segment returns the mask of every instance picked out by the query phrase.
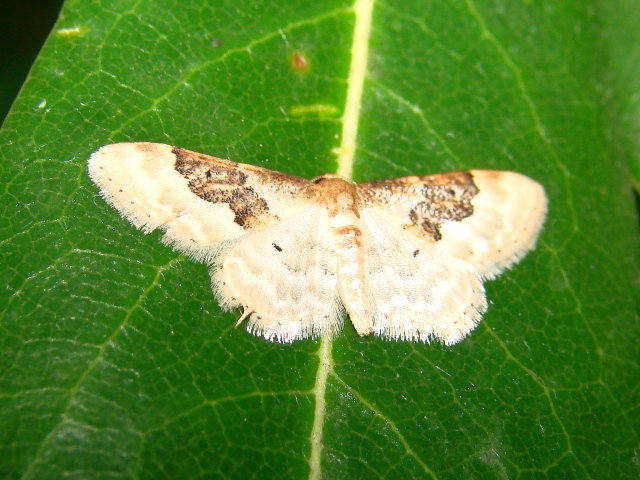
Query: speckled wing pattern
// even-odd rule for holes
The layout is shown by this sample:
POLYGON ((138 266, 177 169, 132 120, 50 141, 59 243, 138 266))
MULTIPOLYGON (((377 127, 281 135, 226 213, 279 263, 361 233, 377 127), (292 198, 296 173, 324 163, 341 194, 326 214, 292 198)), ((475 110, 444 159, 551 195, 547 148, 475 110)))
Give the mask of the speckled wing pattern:
POLYGON ((288 342, 313 336, 334 335, 342 328, 345 309, 359 335, 375 334, 391 339, 422 341, 438 339, 449 345, 457 342, 475 327, 487 307, 482 280, 493 278, 533 249, 546 215, 547 201, 541 185, 515 172, 475 171, 367 182, 358 185, 337 175, 326 174, 311 181, 254 166, 237 163, 162 144, 128 143, 104 146, 89 158, 89 177, 98 185, 105 200, 136 226, 147 233, 158 228, 164 231, 163 242, 210 266, 213 289, 223 309, 243 308, 239 324, 246 321, 248 331, 271 340, 288 342))
POLYGON ((534 246, 547 214, 547 199, 542 187, 527 177, 513 172, 473 170, 446 174, 406 177, 358 184, 358 192, 362 200, 361 215, 366 229, 365 240, 366 276, 375 333, 386 337, 425 340, 435 336, 448 344, 456 343, 475 327, 487 307, 481 279, 491 279, 518 261, 534 246))

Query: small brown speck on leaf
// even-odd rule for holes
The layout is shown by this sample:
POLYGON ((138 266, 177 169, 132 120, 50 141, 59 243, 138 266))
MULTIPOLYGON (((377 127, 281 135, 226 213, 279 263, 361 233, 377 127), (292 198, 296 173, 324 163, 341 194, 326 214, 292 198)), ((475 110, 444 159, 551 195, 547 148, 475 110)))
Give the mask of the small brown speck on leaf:
POLYGON ((291 57, 291 65, 293 69, 301 73, 305 73, 308 72, 310 67, 309 62, 305 55, 301 52, 295 51, 291 57))

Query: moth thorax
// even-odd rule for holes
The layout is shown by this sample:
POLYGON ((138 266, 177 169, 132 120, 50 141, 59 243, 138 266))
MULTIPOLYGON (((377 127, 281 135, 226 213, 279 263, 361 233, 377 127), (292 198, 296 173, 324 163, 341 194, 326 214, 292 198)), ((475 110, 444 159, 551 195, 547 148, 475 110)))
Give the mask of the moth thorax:
POLYGON ((335 174, 325 174, 314 179, 317 201, 323 204, 328 208, 330 216, 333 217, 342 213, 349 213, 359 216, 358 209, 359 205, 356 184, 350 180, 335 174))

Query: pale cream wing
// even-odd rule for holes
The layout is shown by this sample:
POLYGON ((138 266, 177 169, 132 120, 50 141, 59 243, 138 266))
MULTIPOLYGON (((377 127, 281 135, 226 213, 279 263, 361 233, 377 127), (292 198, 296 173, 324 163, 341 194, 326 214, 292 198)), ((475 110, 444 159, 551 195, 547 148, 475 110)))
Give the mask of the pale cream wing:
POLYGON ((341 328, 343 320, 343 310, 336 292, 337 278, 337 256, 331 245, 331 241, 327 210, 317 205, 282 221, 262 229, 258 229, 231 243, 220 253, 218 261, 211 271, 214 291, 222 307, 226 309, 245 308, 242 319, 247 318, 247 330, 266 339, 288 342, 313 336, 327 335, 332 336, 341 328))
POLYGON ((417 177, 409 177, 369 182, 358 185, 358 191, 363 201, 363 209, 376 212, 380 217, 401 228, 406 232, 433 245, 436 250, 471 264, 483 278, 492 278, 521 259, 528 252, 534 248, 546 217, 548 203, 543 187, 538 183, 523 175, 511 172, 480 170, 417 177))
POLYGON ((219 243, 245 234, 250 230, 296 214, 312 205, 311 201, 298 195, 312 183, 301 178, 193 152, 168 145, 149 143, 122 143, 102 147, 91 156, 88 165, 90 178, 98 185, 105 200, 136 226, 147 233, 157 228, 166 231, 162 240, 199 260, 209 260, 217 251, 219 243))
POLYGON ((438 250, 433 243, 417 237, 381 217, 372 209, 363 209, 361 213, 364 228, 363 241, 365 252, 365 284, 375 333, 390 339, 418 341, 427 341, 436 338, 448 345, 458 342, 477 325, 487 307, 484 290, 480 279, 472 265, 467 262, 454 258, 438 250))

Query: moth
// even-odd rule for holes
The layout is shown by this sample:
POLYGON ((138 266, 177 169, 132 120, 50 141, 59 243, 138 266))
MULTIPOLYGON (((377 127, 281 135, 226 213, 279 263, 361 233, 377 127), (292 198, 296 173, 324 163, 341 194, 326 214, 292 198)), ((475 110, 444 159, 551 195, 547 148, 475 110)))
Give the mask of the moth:
POLYGON ((101 196, 135 226, 147 233, 159 228, 164 231, 163 242, 209 266, 213 290, 223 310, 244 309, 237 325, 246 321, 248 331, 269 340, 287 342, 317 336, 334 336, 342 328, 345 311, 360 336, 375 334, 388 339, 426 342, 436 338, 448 345, 458 342, 477 325, 488 306, 482 280, 492 279, 533 250, 545 220, 548 202, 542 185, 525 176, 513 172, 481 170, 370 181, 358 184, 332 173, 311 180, 210 156, 168 145, 149 143, 123 143, 105 146, 93 153, 88 163, 89 176, 100 189, 101 196))

